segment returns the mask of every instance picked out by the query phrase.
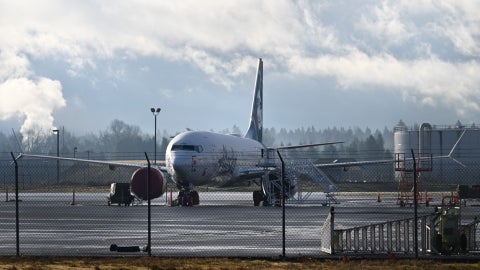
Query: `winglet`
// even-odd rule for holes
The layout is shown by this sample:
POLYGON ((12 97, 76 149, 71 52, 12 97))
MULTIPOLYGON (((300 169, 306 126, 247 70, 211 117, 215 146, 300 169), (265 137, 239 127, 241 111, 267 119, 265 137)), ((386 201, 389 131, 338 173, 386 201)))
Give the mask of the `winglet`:
POLYGON ((462 163, 454 158, 453 156, 452 158, 453 153, 456 149, 458 144, 459 144, 467 130, 468 129, 464 129, 464 130, 452 148, 448 155, 448 157, 458 164, 464 167, 468 167, 462 163))
POLYGON ((263 125, 263 62, 260 57, 258 64, 257 74, 256 79, 253 100, 251 113, 250 118, 250 123, 247 131, 244 137, 256 140, 262 143, 263 125))
POLYGON ((457 146, 460 142, 467 130, 468 129, 464 129, 464 130, 452 148, 449 154, 448 153, 448 157, 451 157, 453 153, 456 149, 457 146))

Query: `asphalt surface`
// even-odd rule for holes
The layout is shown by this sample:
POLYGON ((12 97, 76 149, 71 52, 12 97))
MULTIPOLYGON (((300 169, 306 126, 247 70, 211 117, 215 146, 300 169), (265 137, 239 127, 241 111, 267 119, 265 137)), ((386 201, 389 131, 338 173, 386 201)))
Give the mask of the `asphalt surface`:
MULTIPOLYGON (((227 192, 200 193, 201 205, 193 207, 171 207, 166 205, 170 194, 152 201, 151 214, 151 230, 152 256, 205 256, 276 257, 282 254, 282 207, 253 207, 251 193, 227 192)), ((77 193, 73 201, 73 193, 21 193, 19 202, 20 254, 27 255, 78 256, 146 255, 146 252, 124 252, 110 251, 110 245, 115 244, 121 247, 144 247, 147 243, 147 203, 127 207, 114 205, 108 207, 105 193, 77 193)), ((286 205, 285 251, 287 256, 322 256, 320 234, 321 228, 331 208, 320 204, 306 204, 304 205, 286 205)), ((335 205, 335 229, 345 228, 413 217, 413 208, 407 207, 401 208, 396 205, 396 197, 382 196, 382 202, 377 202, 377 194, 347 194, 337 198, 341 203, 335 205)), ((10 193, 10 201, 0 200, 0 255, 16 255, 15 201, 10 193)), ((480 211, 480 207, 464 207, 463 212, 464 223, 472 220, 480 211)), ((433 213, 433 207, 420 206, 419 215, 433 213)), ((440 202, 440 198, 434 198, 434 202, 440 202)))

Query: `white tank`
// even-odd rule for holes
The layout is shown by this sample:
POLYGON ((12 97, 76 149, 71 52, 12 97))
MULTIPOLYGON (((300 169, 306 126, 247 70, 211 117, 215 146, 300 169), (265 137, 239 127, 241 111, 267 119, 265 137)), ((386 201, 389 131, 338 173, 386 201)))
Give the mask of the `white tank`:
MULTIPOLYGON (((400 161, 406 159, 411 158, 411 148, 417 144, 416 140, 412 141, 412 137, 416 138, 415 137, 415 133, 409 130, 405 124, 401 119, 394 129, 394 154, 395 154, 394 158, 398 159, 400 162, 396 163, 394 167, 402 168, 406 168, 408 165, 400 161)), ((401 176, 401 171, 395 171, 395 180, 400 182, 401 176)))

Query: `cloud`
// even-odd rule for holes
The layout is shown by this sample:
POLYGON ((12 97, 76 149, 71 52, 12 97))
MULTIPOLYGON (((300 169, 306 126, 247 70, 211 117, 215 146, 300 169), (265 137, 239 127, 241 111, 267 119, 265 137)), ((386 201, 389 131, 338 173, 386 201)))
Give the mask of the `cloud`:
POLYGON ((55 81, 50 79, 41 77, 34 81, 26 78, 9 79, 0 84, 0 119, 4 120, 13 117, 23 117, 25 120, 20 131, 24 136, 24 140, 28 140, 28 131, 34 127, 39 127, 43 129, 51 129, 53 126, 53 111, 67 105, 62 96, 61 85, 59 81, 55 81))
POLYGON ((0 120, 5 120, 16 117, 25 119, 20 131, 21 131, 24 140, 28 140, 28 131, 35 127, 47 130, 53 128, 53 112, 57 109, 66 106, 66 102, 63 97, 61 82, 47 78, 41 77, 36 78, 25 55, 17 52, 6 50, 2 48, 0 51, 0 120))
MULTIPOLYGON (((9 88, 22 86, 33 93, 56 93, 56 99, 45 100, 40 106, 44 106, 44 116, 50 124, 53 110, 66 106, 61 93, 61 84, 54 78, 37 78, 30 65, 32 59, 51 59, 68 65, 67 75, 81 77, 84 71, 106 72, 112 78, 125 81, 128 76, 127 69, 98 70, 98 61, 114 59, 133 59, 146 56, 169 61, 183 61, 197 67, 215 83, 231 89, 239 77, 252 71, 257 57, 263 57, 271 70, 276 69, 280 72, 306 75, 317 78, 334 77, 343 91, 353 91, 366 87, 381 91, 399 91, 426 106, 449 106, 461 114, 480 111, 479 88, 480 20, 480 4, 472 1, 415 1, 411 0, 389 1, 338 1, 334 3, 311 1, 255 1, 167 1, 44 1, 40 2, 12 1, 2 5, 2 22, 0 26, 0 56, 4 61, 0 61, 0 81, 4 94, 9 88)), ((1 118, 22 115, 17 111, 3 109, 1 118)), ((9 104, 22 102, 10 95, 6 95, 9 104)))
POLYGON ((26 56, 21 54, 17 54, 11 51, 4 50, 0 50, 0 83, 10 78, 17 78, 30 75, 31 74, 29 61, 26 56))
POLYGON ((358 28, 362 29, 369 33, 371 37, 383 42, 385 46, 389 46, 401 44, 415 35, 415 32, 402 21, 400 12, 395 5, 391 5, 387 2, 381 2, 381 6, 372 7, 373 14, 362 14, 358 28))
POLYGON ((460 116, 466 110, 480 111, 480 78, 474 75, 480 73, 480 65, 475 61, 452 63, 446 62, 437 58, 433 58, 404 61, 398 59, 391 55, 386 54, 382 55, 370 56, 359 51, 354 50, 343 56, 322 56, 315 59, 305 59, 301 58, 293 59, 290 63, 291 68, 294 72, 314 76, 328 76, 335 77, 340 85, 345 89, 357 88, 361 86, 379 88, 389 91, 403 91, 405 95, 415 96, 422 100, 422 104, 433 105, 440 104, 456 109, 460 116))
POLYGON ((480 17, 478 13, 480 10, 480 2, 476 1, 458 1, 458 3, 445 3, 442 8, 446 11, 440 23, 433 28, 441 35, 443 35, 449 39, 454 45, 457 51, 464 55, 469 56, 478 57, 480 54, 480 45, 479 41, 480 33, 480 17))

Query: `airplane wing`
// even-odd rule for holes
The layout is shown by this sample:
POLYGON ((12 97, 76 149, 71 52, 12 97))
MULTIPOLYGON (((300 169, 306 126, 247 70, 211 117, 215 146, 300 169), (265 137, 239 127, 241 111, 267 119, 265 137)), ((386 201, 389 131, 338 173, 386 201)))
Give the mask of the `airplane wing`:
POLYGON ((316 167, 321 168, 326 168, 347 167, 351 167, 368 165, 387 164, 392 164, 396 162, 398 162, 398 160, 392 159, 386 159, 384 160, 377 160, 359 161, 355 161, 339 162, 335 161, 331 163, 323 163, 315 164, 316 167))
MULTIPOLYGON (((350 167, 370 165, 387 164, 393 164, 398 163, 409 162, 413 161, 413 158, 400 159, 402 160, 394 159, 377 160, 361 161, 338 162, 314 164, 317 168, 335 168, 344 167, 342 168, 350 167)), ((462 166, 466 167, 464 164, 454 158, 450 155, 446 155, 442 156, 436 156, 417 158, 416 159, 417 162, 422 161, 430 161, 434 159, 450 159, 462 166)))
MULTIPOLYGON (((342 168, 351 167, 368 165, 389 164, 393 164, 399 161, 394 159, 387 159, 383 160, 379 160, 359 161, 337 162, 335 161, 331 163, 323 163, 316 164, 314 165, 318 168, 337 168, 344 167, 342 168)), ((406 161, 408 161, 412 160, 411 157, 410 159, 406 159, 406 161)), ((447 156, 443 156, 440 158, 447 158, 447 156)), ((428 158, 422 158, 422 160, 426 160, 428 158)), ((440 157, 436 157, 434 158, 438 158, 440 157)), ((401 161, 402 163, 404 160, 401 161)))
MULTIPOLYGON (((399 164, 405 162, 411 162, 415 159, 411 158, 405 158, 403 159, 390 159, 378 160, 360 161, 338 162, 326 163, 314 164, 318 168, 326 168, 345 167, 343 168, 349 167, 369 165, 388 164, 399 164)), ((448 155, 436 156, 422 157, 416 158, 416 162, 430 161, 434 159, 450 159, 462 166, 466 167, 464 164, 454 158, 453 154, 457 146, 460 142, 467 130, 465 129, 456 142, 452 148, 448 155)))
MULTIPOLYGON (((113 170, 117 167, 122 167, 141 168, 145 167, 148 165, 137 163, 128 163, 124 162, 106 161, 99 160, 83 159, 63 157, 60 157, 44 155, 28 154, 21 153, 18 158, 33 158, 44 159, 57 160, 77 162, 93 164, 104 165, 110 166, 108 167, 112 170, 113 170)), ((159 170, 165 173, 167 172, 165 166, 158 166, 159 170)))
POLYGON ((276 150, 287 150, 292 149, 305 148, 319 146, 331 145, 336 144, 340 144, 345 142, 341 141, 338 141, 336 142, 319 143, 313 144, 306 144, 290 146, 285 146, 274 148, 276 150))
POLYGON ((235 176, 238 178, 243 179, 250 179, 263 176, 266 173, 273 171, 279 168, 270 166, 266 166, 264 167, 256 167, 246 168, 242 168, 235 172, 235 176))

